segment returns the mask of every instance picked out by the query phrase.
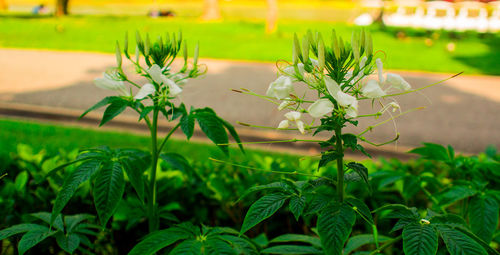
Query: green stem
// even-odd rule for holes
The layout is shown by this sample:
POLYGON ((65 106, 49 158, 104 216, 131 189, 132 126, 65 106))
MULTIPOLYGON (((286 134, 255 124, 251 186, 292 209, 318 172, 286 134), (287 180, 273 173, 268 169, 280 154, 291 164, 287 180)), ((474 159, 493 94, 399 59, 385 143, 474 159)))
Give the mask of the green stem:
POLYGON ((153 118, 151 128, 150 127, 152 142, 152 163, 150 173, 149 188, 150 188, 148 204, 148 215, 149 231, 150 233, 158 230, 158 219, 156 209, 156 175, 158 159, 158 143, 157 139, 158 123, 158 116, 159 112, 158 109, 154 109, 153 118))
POLYGON ((402 239, 402 235, 401 235, 396 238, 386 243, 379 248, 371 252, 369 255, 374 255, 379 253, 385 249, 386 248, 392 245, 402 239))
POLYGON ((158 153, 161 153, 162 150, 168 140, 173 133, 180 127, 181 123, 180 122, 174 127, 173 127, 163 140, 162 144, 159 146, 158 153))
POLYGON ((339 127, 335 129, 336 142, 336 152, 341 155, 337 160, 337 192, 340 204, 341 203, 343 203, 344 197, 344 174, 343 157, 344 149, 343 151, 342 134, 341 127, 339 127))

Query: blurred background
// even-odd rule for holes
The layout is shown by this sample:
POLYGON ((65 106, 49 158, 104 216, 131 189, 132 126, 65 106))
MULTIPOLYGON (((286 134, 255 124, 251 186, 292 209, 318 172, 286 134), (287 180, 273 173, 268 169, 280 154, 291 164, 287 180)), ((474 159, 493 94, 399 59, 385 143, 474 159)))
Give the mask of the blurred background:
MULTIPOLYGON (((127 32, 132 42, 136 30, 150 34, 152 38, 170 32, 182 31, 191 51, 196 43, 200 43, 200 54, 208 68, 207 76, 186 86, 183 101, 196 106, 210 106, 234 124, 238 121, 275 127, 284 114, 258 98, 232 93, 231 89, 245 87, 262 94, 276 77, 275 61, 280 59, 291 60, 292 40, 294 33, 303 34, 308 30, 319 31, 327 38, 333 28, 348 41, 353 30, 365 29, 372 33, 375 48, 387 69, 401 74, 416 88, 434 83, 458 73, 463 74, 417 95, 402 97, 399 102, 404 110, 424 105, 426 109, 400 118, 374 131, 372 139, 378 143, 392 139, 397 132, 402 133, 397 146, 391 145, 384 150, 403 152, 424 142, 433 142, 452 145, 459 151, 471 153, 483 151, 489 143, 498 147, 500 140, 500 83, 500 36, 500 1, 434 1, 272 0, 33 0, 0 0, 0 85, 1 115, 13 117, 24 117, 44 119, 43 114, 52 114, 50 118, 72 123, 74 119, 61 116, 72 116, 68 111, 80 112, 110 93, 95 88, 91 81, 114 64, 113 52, 116 39, 122 43, 127 32)), ((251 133, 249 137, 270 139, 284 136, 273 132, 251 133)), ((360 123, 366 127, 378 120, 367 120, 360 123)))

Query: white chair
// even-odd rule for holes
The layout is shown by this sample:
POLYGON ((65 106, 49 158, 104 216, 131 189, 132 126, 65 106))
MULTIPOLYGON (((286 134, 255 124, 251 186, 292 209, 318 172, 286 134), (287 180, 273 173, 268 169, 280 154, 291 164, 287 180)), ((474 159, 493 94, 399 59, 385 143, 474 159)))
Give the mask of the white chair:
POLYGON ((489 5, 491 7, 492 11, 492 15, 489 17, 488 22, 488 28, 489 32, 496 32, 500 31, 500 1, 493 1, 495 2, 490 2, 489 5))
POLYGON ((422 7, 422 1, 396 1, 397 8, 396 12, 392 14, 384 15, 383 19, 384 23, 388 26, 401 27, 420 27, 423 20, 424 13, 424 9, 422 7))
POLYGON ((446 30, 450 30, 454 29, 455 17, 455 10, 453 4, 443 1, 433 1, 426 3, 427 13, 424 18, 423 23, 423 28, 431 30, 439 30, 443 29, 446 30))
POLYGON ((488 17, 488 12, 483 3, 477 2, 468 1, 459 3, 459 11, 458 15, 455 20, 455 29, 458 31, 468 31, 472 30, 483 33, 487 32, 489 24, 488 17))

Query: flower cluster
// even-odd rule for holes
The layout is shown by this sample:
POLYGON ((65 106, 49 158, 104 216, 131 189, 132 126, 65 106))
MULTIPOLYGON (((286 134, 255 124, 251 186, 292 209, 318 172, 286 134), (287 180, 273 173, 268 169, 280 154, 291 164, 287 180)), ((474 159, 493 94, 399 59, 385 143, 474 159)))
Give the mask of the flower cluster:
POLYGON ((292 110, 284 115, 286 119, 279 124, 278 129, 286 129, 293 123, 301 133, 305 133, 313 124, 305 125, 301 118, 301 113, 308 113, 313 119, 335 116, 347 119, 357 118, 358 113, 359 100, 379 100, 382 106, 379 115, 391 108, 395 111, 400 107, 394 100, 387 104, 381 100, 391 96, 395 93, 410 91, 412 86, 399 75, 392 73, 384 73, 383 64, 380 58, 375 58, 370 34, 363 31, 353 33, 350 44, 346 43, 333 31, 332 46, 326 47, 320 33, 313 34, 309 31, 302 39, 302 48, 296 35, 294 39, 293 56, 293 64, 288 63, 280 66, 278 78, 270 84, 266 94, 267 97, 279 100, 278 110, 288 109, 292 110), (294 90, 295 83, 303 83, 318 96, 312 100, 306 96, 300 97, 294 90), (313 56, 309 58, 311 52, 313 56), (305 103, 310 105, 305 107, 305 103))
POLYGON ((142 100, 148 98, 158 101, 161 100, 164 102, 177 97, 182 93, 182 85, 186 83, 187 79, 196 77, 201 74, 197 63, 198 55, 198 46, 196 46, 193 60, 192 69, 188 70, 188 55, 186 43, 182 44, 182 34, 179 33, 177 40, 175 34, 171 37, 167 35, 166 40, 159 36, 157 42, 151 43, 148 36, 144 42, 137 33, 137 43, 135 55, 135 59, 131 59, 127 47, 128 41, 126 36, 124 54, 132 63, 135 67, 136 72, 146 78, 148 82, 141 86, 130 80, 125 73, 122 67, 122 53, 117 42, 116 55, 117 67, 104 72, 102 77, 94 79, 94 83, 99 88, 116 91, 122 96, 131 100, 142 100), (184 62, 183 67, 177 72, 172 71, 171 64, 180 51, 183 44, 184 62), (127 86, 125 82, 139 89, 134 97, 131 87, 127 86), (141 55, 143 58, 143 63, 141 63, 141 55))

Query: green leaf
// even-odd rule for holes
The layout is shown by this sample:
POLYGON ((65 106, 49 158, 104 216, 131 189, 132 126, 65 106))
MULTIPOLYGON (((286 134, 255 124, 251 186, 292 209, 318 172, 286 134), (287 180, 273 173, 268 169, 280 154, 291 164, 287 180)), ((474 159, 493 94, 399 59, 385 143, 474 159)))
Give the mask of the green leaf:
POLYGON ((33 230, 39 230, 44 231, 47 227, 43 226, 36 224, 18 224, 2 230, 0 232, 0 240, 2 240, 18 234, 24 233, 33 230))
POLYGON ((413 224, 406 225, 403 230, 403 248, 406 255, 434 255, 437 253, 438 245, 438 234, 430 224, 411 223, 413 224))
POLYGON ((60 248, 67 252, 71 254, 79 247, 80 243, 80 239, 78 235, 73 233, 68 234, 67 237, 64 233, 60 232, 56 235, 56 241, 60 248))
POLYGON ((186 136, 188 140, 192 137, 193 133, 194 133, 195 119, 193 116, 186 113, 187 114, 184 114, 180 120, 181 128, 181 129, 186 136))
POLYGON ((61 212, 73 195, 78 188, 80 184, 86 181, 96 172, 97 172, 101 165, 101 162, 94 160, 90 160, 83 163, 79 166, 72 172, 68 174, 64 181, 63 185, 61 189, 57 194, 56 200, 53 208, 50 222, 52 223, 55 219, 61 212))
POLYGON ((257 249, 253 243, 247 239, 236 236, 230 235, 221 235, 217 237, 231 244, 234 249, 237 253, 238 254, 258 255, 259 253, 257 249))
POLYGON ((387 204, 374 210, 373 213, 375 213, 380 212, 386 210, 391 210, 390 214, 385 217, 389 218, 404 218, 409 219, 418 220, 420 216, 416 210, 416 208, 408 208, 407 206, 399 204, 387 204))
POLYGON ((160 155, 160 158, 171 165, 174 169, 177 169, 183 172, 188 173, 192 171, 193 171, 193 169, 189 163, 186 158, 185 158, 181 155, 176 153, 172 153, 168 152, 170 153, 164 153, 160 155))
POLYGON ((281 182, 276 182, 268 184, 264 185, 254 186, 246 190, 235 203, 239 202, 240 201, 245 197, 254 192, 265 190, 276 190, 282 192, 286 192, 288 187, 287 186, 287 185, 281 182))
POLYGON ((302 242, 310 244, 313 246, 317 247, 321 247, 321 242, 319 238, 311 236, 306 235, 294 234, 286 234, 277 237, 271 240, 270 243, 274 243, 293 242, 302 242))
POLYGON ((115 101, 109 105, 106 109, 104 113, 101 121, 99 125, 100 126, 104 125, 106 123, 111 120, 125 110, 127 106, 128 102, 129 101, 123 100, 118 100, 120 101, 115 101))
POLYGON ((64 219, 65 224, 67 233, 72 233, 73 229, 74 229, 82 223, 83 221, 88 220, 94 218, 94 216, 89 214, 76 214, 78 215, 65 216, 64 219))
MULTIPOLYGON (((41 220, 50 225, 52 223, 51 218, 51 214, 47 212, 40 212, 36 213, 33 213, 29 215, 31 216, 41 220)), ((60 216, 59 214, 55 219, 52 225, 58 230, 64 231, 64 225, 61 214, 60 216)))
POLYGON ((346 165, 347 167, 347 168, 351 169, 357 173, 363 180, 367 185, 370 190, 371 190, 371 188, 369 184, 368 175, 368 169, 363 165, 359 163, 353 162, 351 162, 346 165))
POLYGON ((279 246, 275 246, 267 248, 261 251, 261 253, 266 254, 292 254, 296 255, 303 254, 324 254, 322 250, 311 246, 289 245, 277 245, 279 246))
POLYGON ((343 155, 333 150, 329 150, 325 152, 321 152, 321 158, 318 165, 318 169, 322 167, 327 165, 330 162, 338 159, 343 157, 343 155))
POLYGON ((223 239, 216 237, 218 238, 210 238, 205 242, 204 243, 205 254, 210 255, 237 255, 237 254, 234 248, 228 242, 223 239))
POLYGON ((436 197, 439 201, 440 205, 445 206, 445 207, 450 205, 458 201, 474 195, 477 194, 477 191, 467 186, 461 185, 455 185, 444 191, 439 194, 436 195, 436 197))
POLYGON ((282 207, 286 200, 290 196, 280 193, 273 193, 275 194, 270 194, 263 197, 256 201, 249 209, 246 215, 241 228, 240 235, 246 232, 257 224, 273 215, 276 211, 282 207))
POLYGON ((323 248, 326 254, 333 255, 342 255, 342 251, 347 240, 351 232, 356 219, 356 215, 353 209, 349 206, 342 204, 343 205, 327 206, 320 214, 317 221, 317 227, 323 248))
POLYGON ((182 242, 173 249, 169 254, 170 255, 198 255, 203 254, 201 250, 202 248, 202 243, 196 240, 187 240, 182 242))
POLYGON ((140 200, 144 200, 144 182, 143 178, 144 172, 144 168, 142 168, 140 164, 136 164, 137 160, 129 160, 132 158, 127 158, 125 159, 121 159, 120 162, 127 175, 130 182, 130 183, 136 192, 140 200))
POLYGON ((438 225, 437 229, 443 240, 446 245, 448 252, 452 255, 461 255, 465 254, 470 255, 486 255, 487 253, 483 248, 483 247, 473 240, 466 235, 459 231, 449 227, 445 225, 438 225))
POLYGON ((122 100, 121 98, 114 96, 109 96, 111 97, 106 97, 99 102, 97 103, 93 106, 88 109, 79 117, 80 119, 84 117, 87 114, 92 111, 104 106, 113 102, 116 101, 122 100))
POLYGON ((93 193, 95 206, 100 220, 102 225, 105 226, 107 222, 114 212, 123 196, 125 186, 125 182, 122 167, 120 163, 115 161, 110 164, 102 168, 97 174, 95 181, 93 193))
POLYGON ((229 154, 228 145, 228 137, 223 125, 219 119, 216 115, 210 112, 206 111, 200 111, 195 113, 195 117, 202 131, 206 134, 208 138, 216 144, 226 155, 229 154))
POLYGON ((138 243, 129 253, 129 255, 147 255, 154 254, 160 250, 175 243, 180 240, 184 239, 189 238, 189 234, 178 228, 175 227, 171 228, 154 232, 145 237, 145 239, 138 243))
POLYGON ((362 201, 358 199, 350 197, 346 199, 346 202, 351 205, 356 212, 368 223, 371 225, 374 225, 374 223, 372 215, 370 210, 366 204, 362 201))
POLYGON ((351 148, 351 149, 353 152, 358 151, 371 158, 371 155, 368 154, 362 146, 357 143, 358 139, 358 137, 357 136, 353 134, 348 133, 342 135, 342 139, 345 147, 347 148, 351 148))
POLYGON ((499 205, 497 201, 493 198, 488 196, 475 196, 470 200, 469 207, 469 220, 471 227, 472 232, 482 239, 487 243, 491 242, 493 235, 498 225, 499 209, 499 205))
POLYGON ((26 185, 28 181, 28 175, 27 171, 22 171, 17 175, 15 179, 15 183, 16 191, 19 192, 23 192, 26 185))
POLYGON ((306 205, 306 197, 304 196, 292 196, 290 199, 289 204, 289 208, 292 213, 297 221, 298 221, 303 212, 304 209, 306 205))
POLYGON ((30 249, 37 244, 56 233, 58 231, 51 231, 46 227, 42 228, 38 228, 34 230, 32 230, 23 235, 21 239, 18 244, 18 251, 20 255, 23 255, 26 251, 30 249))
POLYGON ((148 107, 144 107, 140 113, 139 121, 145 118, 154 108, 154 106, 146 106, 148 107))
POLYGON ((417 154, 422 156, 422 158, 427 159, 440 161, 444 161, 445 162, 450 161, 450 156, 446 148, 441 145, 437 144, 429 143, 423 143, 423 147, 416 148, 408 152, 411 153, 417 154))
MULTIPOLYGON (((359 235, 349 238, 344 250, 344 254, 347 255, 351 253, 357 249, 365 245, 375 243, 375 239, 373 235, 371 234, 362 234, 364 235, 359 235)), ((391 240, 393 239, 385 236, 379 235, 378 237, 378 241, 381 242, 386 242, 391 240)))
POLYGON ((219 117, 218 118, 231 135, 233 138, 238 144, 238 146, 243 153, 244 151, 244 149, 241 141, 238 134, 235 129, 230 123, 223 119, 219 117))

